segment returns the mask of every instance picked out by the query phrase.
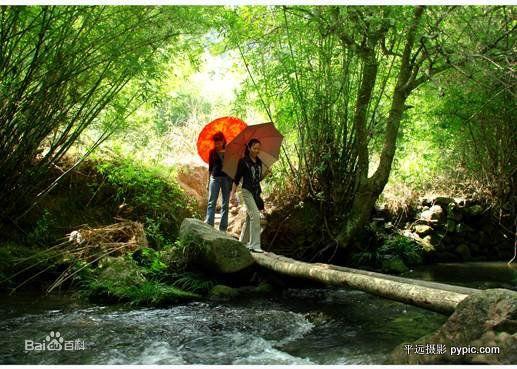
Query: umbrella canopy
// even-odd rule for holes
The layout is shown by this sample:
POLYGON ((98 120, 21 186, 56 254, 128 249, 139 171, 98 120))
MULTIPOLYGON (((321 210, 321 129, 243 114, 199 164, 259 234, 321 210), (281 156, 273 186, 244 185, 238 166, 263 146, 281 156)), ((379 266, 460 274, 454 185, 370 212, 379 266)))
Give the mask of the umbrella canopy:
POLYGON ((235 117, 227 116, 225 117, 217 118, 206 125, 199 134, 197 142, 197 147, 198 153, 203 160, 208 164, 209 157, 209 153, 214 147, 213 137, 215 133, 222 132, 226 139, 227 144, 234 139, 241 131, 247 127, 246 123, 240 119, 235 117))
POLYGON ((223 164, 223 171, 231 177, 234 178, 237 170, 238 162, 244 155, 246 144, 253 138, 258 139, 261 143, 261 150, 258 156, 267 168, 271 167, 279 158, 280 149, 283 138, 282 134, 277 130, 272 122, 248 126, 234 138, 231 142, 227 144, 223 164))

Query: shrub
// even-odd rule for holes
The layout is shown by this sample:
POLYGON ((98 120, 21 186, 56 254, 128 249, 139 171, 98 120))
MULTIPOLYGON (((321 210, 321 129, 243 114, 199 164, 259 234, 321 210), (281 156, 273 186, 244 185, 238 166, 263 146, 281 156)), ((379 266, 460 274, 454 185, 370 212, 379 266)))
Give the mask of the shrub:
POLYGON ((377 254, 382 257, 390 255, 393 256, 399 256, 403 260, 406 265, 418 265, 423 262, 422 255, 422 249, 415 241, 400 235, 396 234, 388 237, 382 246, 377 250, 377 254))
POLYGON ((50 230, 55 227, 55 218, 53 217, 48 209, 44 209, 44 210, 41 216, 37 221, 32 231, 27 234, 26 241, 31 244, 36 244, 48 243, 53 241, 50 230))
POLYGON ((164 176, 160 168, 147 168, 128 159, 120 159, 112 161, 97 163, 97 169, 116 190, 116 200, 120 203, 125 203, 133 207, 133 214, 136 218, 145 223, 145 227, 149 240, 153 246, 160 248, 177 237, 181 222, 184 218, 195 216, 196 208, 194 201, 187 197, 179 185, 173 180, 164 176))

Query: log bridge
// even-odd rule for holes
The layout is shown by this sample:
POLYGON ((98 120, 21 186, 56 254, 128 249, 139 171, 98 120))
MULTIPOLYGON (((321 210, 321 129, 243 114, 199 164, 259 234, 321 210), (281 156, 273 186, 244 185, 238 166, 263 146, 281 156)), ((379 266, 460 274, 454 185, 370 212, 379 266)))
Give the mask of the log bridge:
POLYGON ((180 228, 180 238, 190 239, 203 246, 198 249, 198 262, 205 268, 215 273, 233 273, 246 268, 255 263, 263 267, 285 275, 317 281, 332 285, 343 286, 361 290, 382 297, 421 307, 430 310, 447 314, 454 312, 458 304, 466 298, 480 290, 465 287, 399 277, 380 273, 327 264, 303 262, 268 252, 260 253, 250 252, 241 242, 226 233, 219 231, 197 219, 191 218, 185 218, 180 228))
POLYGON ((421 307, 430 310, 447 314, 453 313, 457 305, 468 296, 481 290, 465 287, 405 278, 373 272, 328 264, 303 262, 268 252, 251 254, 257 264, 263 267, 285 275, 313 280, 332 285, 344 286, 361 290, 382 297, 421 307))

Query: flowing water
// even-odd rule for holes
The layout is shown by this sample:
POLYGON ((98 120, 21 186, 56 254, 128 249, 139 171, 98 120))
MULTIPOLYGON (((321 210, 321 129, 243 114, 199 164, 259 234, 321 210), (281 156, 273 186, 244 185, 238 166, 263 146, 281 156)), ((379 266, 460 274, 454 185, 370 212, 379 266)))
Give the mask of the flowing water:
MULTIPOLYGON (((281 296, 265 298, 248 298, 230 302, 197 302, 164 308, 139 308, 122 305, 101 306, 77 301, 70 295, 56 295, 37 298, 32 294, 12 296, 0 296, 0 332, 0 364, 382 364, 390 352, 400 343, 412 341, 435 330, 447 320, 446 316, 401 303, 379 298, 356 290, 329 288, 325 289, 292 289, 284 291, 281 296), (43 342, 48 343, 53 341, 59 342, 62 346, 54 346, 55 350, 30 350, 43 342)), ((439 278, 446 275, 447 267, 434 266, 412 271, 412 277, 447 282, 439 278)), ((515 268, 508 274, 502 271, 504 267, 500 262, 498 279, 488 280, 497 287, 513 283, 515 268)), ((468 283, 471 279, 466 268, 459 284, 480 287, 468 283)), ((469 267, 472 273, 476 274, 480 264, 469 267)), ((459 266, 449 266, 449 274, 459 266)))

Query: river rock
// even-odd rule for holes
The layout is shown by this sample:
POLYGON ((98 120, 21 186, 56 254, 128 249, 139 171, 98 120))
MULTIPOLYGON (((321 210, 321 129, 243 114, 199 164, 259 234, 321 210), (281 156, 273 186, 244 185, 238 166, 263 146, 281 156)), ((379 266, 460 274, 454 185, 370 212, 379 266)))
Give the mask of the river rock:
POLYGON ((100 272, 97 278, 98 280, 102 280, 107 283, 127 286, 138 285, 144 282, 145 278, 142 271, 134 261, 123 256, 118 257, 103 257, 99 263, 99 268, 100 272))
POLYGON ((177 167, 178 170, 176 179, 181 188, 192 198, 195 199, 199 210, 202 212, 206 211, 208 195, 208 171, 206 167, 197 163, 187 163, 177 167))
POLYGON ((466 231, 466 227, 464 223, 458 223, 456 226, 456 230, 455 228, 456 233, 458 233, 462 235, 464 235, 466 231))
POLYGON ((461 256, 462 260, 467 261, 471 260, 471 253, 469 247, 465 244, 460 244, 455 248, 455 252, 461 256))
POLYGON ((452 233, 454 233, 456 229, 456 224, 454 220, 452 219, 448 219, 446 225, 447 232, 452 233))
POLYGON ((440 220, 441 217, 443 213, 443 210, 441 206, 437 205, 433 205, 430 209, 423 211, 420 216, 420 219, 428 221, 436 220, 440 220))
POLYGON ((481 246, 478 243, 472 242, 470 243, 469 244, 469 248, 473 254, 479 254, 481 250, 481 246))
POLYGON ((425 336, 412 343, 403 343, 395 348, 388 359, 386 364, 500 364, 507 365, 517 363, 517 292, 504 289, 489 289, 474 293, 463 300, 445 323, 435 332, 425 336), (457 348, 482 347, 499 347, 500 352, 495 354, 482 354, 469 352, 457 353, 457 348), (423 350, 416 352, 417 347, 429 347, 429 351, 423 350), (433 352, 438 346, 444 349, 443 353, 433 352))
POLYGON ((213 300, 220 301, 230 300, 231 299, 237 297, 239 293, 237 289, 224 285, 218 284, 211 288, 211 289, 208 294, 209 298, 213 300))
POLYGON ((469 216, 471 217, 475 217, 479 216, 483 213, 483 209, 484 210, 482 206, 478 204, 474 205, 473 205, 465 209, 465 213, 469 216))
POLYGON ((460 222, 463 218, 462 208, 458 207, 456 203, 452 202, 454 203, 449 203, 447 207, 447 217, 448 219, 452 219, 457 222, 460 222))
POLYGON ((240 234, 243 226, 246 219, 246 210, 244 206, 237 206, 231 209, 234 209, 232 215, 229 220, 227 232, 232 235, 239 237, 240 234))
POLYGON ((195 263, 201 265, 210 271, 218 273, 232 273, 246 268, 253 264, 254 260, 246 247, 240 242, 226 233, 220 231, 197 219, 191 218, 186 218, 182 223, 180 229, 180 239, 187 240, 192 240, 197 249, 195 263))
POLYGON ((418 224, 414 226, 414 232, 420 236, 420 237, 424 237, 431 234, 433 232, 433 228, 427 225, 422 224, 418 224))
POLYGON ((443 197, 439 196, 434 199, 434 204, 439 205, 442 207, 447 207, 451 204, 455 204, 455 202, 454 198, 447 197, 443 197))

